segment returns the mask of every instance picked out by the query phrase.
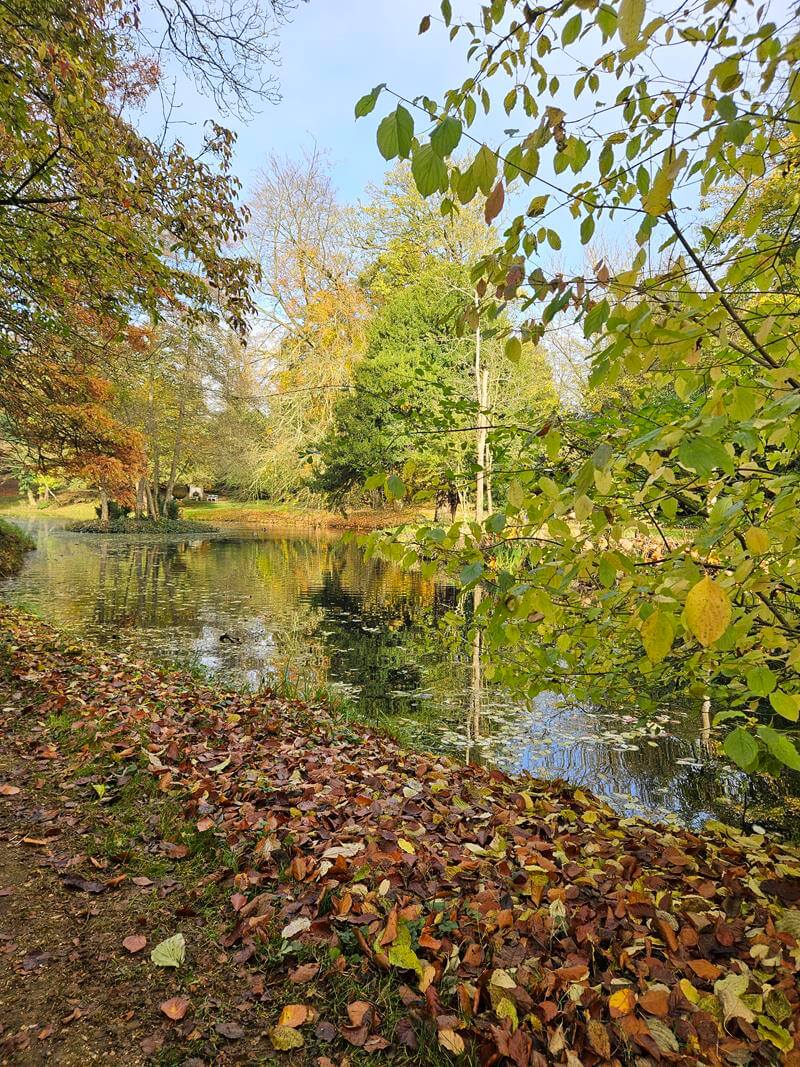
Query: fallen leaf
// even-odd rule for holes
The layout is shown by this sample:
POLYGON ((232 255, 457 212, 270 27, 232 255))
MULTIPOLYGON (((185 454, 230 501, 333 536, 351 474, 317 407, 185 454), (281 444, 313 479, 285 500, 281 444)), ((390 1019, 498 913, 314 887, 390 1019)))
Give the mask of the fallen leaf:
POLYGON ((609 997, 609 1009, 612 1018, 619 1018, 630 1014, 634 1011, 636 1004, 636 997, 632 989, 628 988, 624 988, 617 991, 609 997))
POLYGON ((281 933, 282 938, 288 940, 300 933, 307 931, 311 925, 311 920, 305 917, 301 917, 294 920, 285 926, 281 933))
POLYGON ((690 960, 688 963, 689 968, 700 978, 714 982, 723 973, 721 967, 717 966, 706 960, 701 959, 697 960, 690 960))
POLYGON ((147 943, 147 938, 143 935, 129 935, 122 942, 123 947, 131 954, 136 953, 144 949, 147 943))
POLYGON ((288 1051, 292 1049, 303 1047, 304 1043, 304 1036, 297 1030, 280 1024, 273 1027, 269 1032, 270 1040, 273 1048, 278 1051, 288 1051))
MULTIPOLYGON (((244 1029, 238 1022, 232 1021, 224 1021, 216 1024, 215 1029, 217 1033, 226 1038, 232 1040, 238 1040, 244 1037, 245 1033, 244 1029)), ((295 1048, 300 1046, 291 1046, 295 1048)))
POLYGON ((293 984, 303 984, 313 979, 318 974, 320 967, 320 963, 307 963, 300 965, 290 972, 289 979, 293 984))
POLYGON ((454 1054, 459 1055, 463 1053, 466 1047, 463 1038, 455 1030, 449 1029, 442 1029, 438 1031, 438 1042, 441 1047, 454 1054))
POLYGON ((0 796, 4 796, 9 797, 18 795, 21 791, 19 787, 4 783, 0 783, 0 796))
POLYGON ((295 1028, 301 1026, 307 1022, 309 1018, 309 1010, 307 1006, 300 1004, 288 1004, 283 1007, 277 1025, 295 1028))
POLYGON ((353 1026, 360 1026, 369 1015, 370 1020, 374 1011, 373 1007, 369 1002, 361 1001, 357 1001, 347 1004, 347 1011, 350 1021, 353 1026))
POLYGON ((178 1021, 184 1018, 189 1008, 189 1001, 185 998, 177 996, 161 1003, 159 1007, 163 1014, 174 1021, 178 1021))
POLYGON ((185 961, 185 939, 183 933, 177 933, 158 944, 151 952, 151 961, 158 966, 177 968, 185 961))

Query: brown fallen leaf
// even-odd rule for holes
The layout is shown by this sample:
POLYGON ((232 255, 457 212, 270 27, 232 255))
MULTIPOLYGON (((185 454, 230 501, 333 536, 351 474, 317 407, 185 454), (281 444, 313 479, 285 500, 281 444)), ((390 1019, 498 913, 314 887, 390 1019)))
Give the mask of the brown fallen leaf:
POLYGON ((245 1033, 244 1028, 238 1023, 234 1021, 224 1021, 216 1024, 215 1028, 216 1032, 230 1040, 237 1040, 243 1038, 245 1033))
POLYGON ((0 796, 4 796, 9 797, 18 795, 22 790, 18 787, 4 783, 0 783, 0 796))
POLYGON ((147 943, 147 938, 143 935, 129 935, 122 942, 123 947, 131 954, 136 953, 144 949, 147 943))
POLYGON ((360 1026, 364 1021, 369 1014, 369 1021, 372 1022, 373 1007, 369 1002, 361 1001, 356 1001, 347 1004, 347 1011, 350 1021, 353 1026, 360 1026))
POLYGON ((189 1003, 188 999, 178 996, 162 1002, 159 1006, 162 1013, 170 1019, 174 1021, 179 1021, 185 1017, 189 1007, 189 1003))
POLYGON ((87 880, 78 876, 72 875, 62 875, 61 880, 62 884, 66 889, 94 894, 99 894, 105 892, 107 888, 105 884, 87 880))
POLYGON ((649 989, 639 997, 639 1006, 648 1013, 659 1017, 663 1017, 667 1015, 669 1010, 669 995, 667 989, 649 989))
POLYGON ((705 980, 714 982, 723 973, 722 968, 706 960, 699 959, 689 961, 688 965, 693 972, 699 977, 705 980))
POLYGON ((320 964, 312 962, 300 965, 290 972, 289 979, 293 984, 303 984, 313 979, 318 973, 320 969, 320 964))
POLYGON ((438 1042, 440 1046, 448 1051, 458 1055, 462 1054, 465 1050, 465 1043, 461 1035, 452 1029, 442 1029, 438 1031, 438 1042))

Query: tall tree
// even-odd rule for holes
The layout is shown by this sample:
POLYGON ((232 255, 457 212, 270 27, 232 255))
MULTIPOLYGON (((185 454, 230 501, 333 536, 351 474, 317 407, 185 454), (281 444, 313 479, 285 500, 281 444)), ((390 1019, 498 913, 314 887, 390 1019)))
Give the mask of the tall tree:
MULTIPOLYGON (((197 314, 221 314, 234 328, 243 329, 252 305, 249 288, 254 264, 228 249, 244 234, 238 183, 230 171, 233 134, 210 123, 202 150, 194 156, 168 135, 157 142, 140 135, 130 117, 158 83, 159 67, 144 38, 153 20, 141 18, 136 1, 108 4, 87 0, 42 0, 33 5, 13 0, 0 6, 0 260, 0 402, 6 435, 23 443, 31 433, 30 446, 43 463, 67 459, 73 467, 82 451, 103 448, 112 456, 117 430, 110 429, 101 443, 97 422, 79 417, 81 408, 98 400, 90 383, 100 380, 110 347, 120 341, 129 321, 157 318, 168 308, 197 314), (58 379, 71 383, 61 396, 61 418, 54 417, 47 448, 40 432, 52 410, 53 382, 58 379), (25 390, 27 404, 14 402, 20 385, 25 390)), ((160 0, 154 7, 162 25, 157 58, 178 57, 206 87, 215 85, 225 99, 242 98, 248 66, 266 57, 265 17, 288 6, 247 1, 216 12, 202 0, 160 0)))
MULTIPOLYGON (((484 4, 477 22, 456 20, 449 0, 440 9, 453 40, 466 38, 471 76, 437 102, 427 97, 395 103, 378 127, 378 146, 386 158, 408 157, 420 193, 441 196, 448 210, 486 196, 487 218, 510 193, 522 204, 476 275, 479 296, 490 316, 516 301, 521 315, 505 345, 512 361, 556 323, 577 321, 592 347, 590 385, 645 371, 655 389, 671 389, 684 406, 678 416, 654 419, 643 433, 640 418, 619 411, 606 439, 557 478, 522 466, 501 519, 455 539, 420 532, 422 551, 446 562, 468 584, 485 583, 479 618, 501 677, 531 692, 554 686, 583 696, 615 689, 644 704, 646 687, 678 686, 686 694, 706 694, 734 724, 724 749, 742 768, 800 768, 800 752, 780 727, 797 721, 800 704, 798 534, 792 516, 800 498, 797 468, 800 347, 790 323, 797 310, 785 254, 796 228, 797 207, 777 199, 767 228, 756 213, 716 256, 712 227, 692 228, 694 183, 709 197, 736 181, 746 188, 796 165, 796 138, 786 135, 800 120, 800 15, 783 11, 779 24, 764 10, 758 22, 725 0, 663 12, 639 3, 588 5, 574 0, 542 9, 517 0, 484 4), (543 252, 561 247, 563 233, 588 245, 598 227, 628 225, 637 249, 621 271, 599 262, 591 272, 545 271, 543 252), (483 142, 477 121, 498 105, 499 94, 511 125, 501 148, 483 142), (504 567, 505 549, 489 536, 504 524, 528 551, 518 571, 504 567), (466 168, 451 157, 465 138, 478 149, 466 168), (561 57, 577 73, 570 93, 562 92, 561 57), (693 519, 677 537, 663 530, 680 513, 693 519), (635 551, 643 536, 658 548, 646 561, 635 551), (575 62, 570 50, 578 40, 584 61, 575 62), (666 78, 661 55, 675 54, 666 78)), ((539 428, 555 461, 566 444, 557 426, 539 428)), ((380 86, 358 101, 356 115, 369 114, 384 89, 380 86)), ((748 201, 740 195, 726 214, 730 220, 748 201)))

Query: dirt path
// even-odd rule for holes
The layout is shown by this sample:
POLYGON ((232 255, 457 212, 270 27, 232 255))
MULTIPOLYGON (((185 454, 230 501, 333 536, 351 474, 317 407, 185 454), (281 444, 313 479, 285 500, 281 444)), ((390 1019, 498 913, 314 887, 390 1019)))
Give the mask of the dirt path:
MULTIPOLYGON (((248 967, 218 946, 223 931, 204 909, 204 891, 220 889, 221 877, 190 889, 181 877, 179 859, 159 877, 136 876, 136 864, 109 858, 118 817, 102 804, 86 779, 79 779, 31 717, 34 710, 20 693, 9 693, 0 686, 0 724, 4 741, 0 762, 0 1065, 125 1063, 127 1067, 152 1062, 187 1064, 278 1063, 266 1037, 276 1011, 258 967, 248 967), (188 966, 178 974, 150 963, 150 948, 179 929, 186 937, 188 966), (158 1006, 177 996, 188 1000, 190 1007, 182 1021, 170 1021, 158 1006), (121 943, 130 934, 147 938, 145 947, 132 955, 121 943)), ((151 819, 154 824, 162 817, 155 802, 151 819)), ((313 1062, 283 1057, 281 1063, 313 1062)), ((127 812, 125 816, 137 820, 142 813, 127 812)))

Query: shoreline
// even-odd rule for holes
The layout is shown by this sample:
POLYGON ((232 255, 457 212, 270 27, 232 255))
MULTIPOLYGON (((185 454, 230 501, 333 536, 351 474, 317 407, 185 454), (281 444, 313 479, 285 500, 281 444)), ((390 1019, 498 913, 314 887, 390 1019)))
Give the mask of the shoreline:
MULTIPOLYGON (((257 506, 245 503, 221 502, 217 504, 200 504, 182 508, 180 521, 206 525, 234 526, 249 530, 281 528, 312 529, 363 532, 395 526, 408 522, 422 521, 429 516, 422 510, 402 510, 393 508, 371 509, 357 509, 347 514, 323 509, 257 506)), ((56 519, 66 524, 97 522, 93 504, 68 504, 61 506, 35 507, 20 503, 0 505, 0 517, 56 519)))
MULTIPOLYGON (((59 893, 58 907, 66 913, 88 900, 115 913, 167 889, 169 878, 205 900, 201 926, 188 937, 189 975, 176 971, 167 984, 189 1003, 185 1022, 165 1020, 156 1003, 141 1007, 136 1020, 156 1029, 158 1047, 223 1061, 227 1040, 203 1014, 196 968, 204 951, 213 958, 204 977, 216 990, 237 966, 242 989, 263 988, 242 1018, 236 1053, 257 1061, 288 1041, 281 1063, 309 1063, 309 1057, 381 1050, 385 1062, 432 1064, 497 1057, 497 1062, 592 1064, 638 1055, 690 1063, 724 1062, 728 1053, 753 1063, 799 1062, 800 851, 718 825, 700 833, 620 817, 586 791, 407 751, 380 733, 336 718, 327 709, 260 693, 238 693, 100 649, 88 649, 29 616, 0 605, 3 750, 23 757, 3 760, 0 781, 19 791, 0 795, 5 824, 0 842, 13 855, 56 856, 56 841, 39 829, 27 847, 16 828, 56 778, 55 823, 100 819, 115 843, 97 868, 94 844, 81 849, 67 876, 102 888, 59 893), (140 862, 158 866, 158 879, 139 873, 140 862)), ((4 1008, 0 1043, 17 1041, 30 1014, 13 985, 0 988, 4 1008)), ((107 966, 143 970, 146 982, 166 983, 164 973, 114 945, 107 966)), ((24 921, 14 886, 0 901, 0 928, 24 921)), ((76 1022, 59 1025, 47 1040, 68 1042, 76 1022)), ((128 1042, 141 1055, 144 1036, 128 1042)))

